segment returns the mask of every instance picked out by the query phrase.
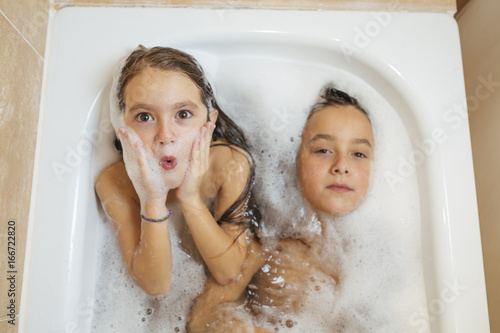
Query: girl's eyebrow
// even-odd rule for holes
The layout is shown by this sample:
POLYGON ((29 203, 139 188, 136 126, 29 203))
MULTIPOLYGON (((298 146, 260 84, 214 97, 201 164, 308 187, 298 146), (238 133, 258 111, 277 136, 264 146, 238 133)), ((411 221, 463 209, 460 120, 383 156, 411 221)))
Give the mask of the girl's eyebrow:
MULTIPOLYGON (((180 109, 186 107, 198 108, 197 104, 193 102, 189 101, 182 101, 176 103, 171 107, 174 109, 180 109)), ((138 109, 151 110, 155 108, 154 106, 146 103, 139 103, 132 105, 129 109, 130 113, 131 112, 138 110, 138 109)))
POLYGON ((189 107, 198 108, 198 105, 196 103, 189 101, 180 101, 182 102, 175 103, 173 106, 174 109, 177 109, 185 107, 189 107))
POLYGON ((151 105, 143 103, 133 104, 129 109, 129 112, 132 112, 138 109, 141 109, 150 110, 154 108, 151 105))

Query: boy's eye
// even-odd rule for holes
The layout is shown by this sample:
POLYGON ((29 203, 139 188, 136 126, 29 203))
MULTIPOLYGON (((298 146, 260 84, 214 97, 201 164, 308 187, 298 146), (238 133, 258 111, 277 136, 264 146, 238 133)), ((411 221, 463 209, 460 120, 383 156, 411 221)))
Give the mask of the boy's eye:
POLYGON ((318 149, 317 148, 316 153, 324 154, 327 154, 329 152, 328 149, 321 148, 323 149, 318 149))
POLYGON ((191 113, 191 112, 186 110, 182 110, 177 113, 177 117, 180 119, 185 119, 190 118, 192 114, 191 113))
POLYGON ((356 152, 355 154, 354 152, 354 156, 361 158, 365 158, 368 157, 364 154, 360 152, 356 152))
POLYGON ((141 122, 147 122, 153 120, 152 116, 150 114, 142 112, 143 113, 139 113, 136 117, 137 120, 141 122))

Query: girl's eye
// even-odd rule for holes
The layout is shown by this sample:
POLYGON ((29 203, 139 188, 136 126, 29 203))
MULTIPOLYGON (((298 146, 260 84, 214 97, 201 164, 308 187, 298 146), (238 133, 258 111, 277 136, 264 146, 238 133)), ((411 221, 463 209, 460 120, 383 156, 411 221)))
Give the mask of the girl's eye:
POLYGON ((177 117, 180 119, 186 119, 190 118, 192 114, 191 113, 191 112, 186 110, 182 110, 177 113, 177 117))
POLYGON ((137 120, 141 122, 147 122, 153 120, 152 116, 150 114, 142 112, 143 113, 139 113, 136 117, 137 120))
POLYGON ((325 154, 329 153, 328 149, 320 149, 316 150, 316 153, 325 154))

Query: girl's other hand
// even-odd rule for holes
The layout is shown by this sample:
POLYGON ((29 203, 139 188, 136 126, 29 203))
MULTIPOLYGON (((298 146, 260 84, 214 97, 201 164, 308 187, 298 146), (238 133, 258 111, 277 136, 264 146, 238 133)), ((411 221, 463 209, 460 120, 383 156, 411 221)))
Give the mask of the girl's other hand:
POLYGON ((207 122, 201 127, 199 136, 194 140, 191 152, 190 163, 181 186, 177 190, 176 194, 180 202, 187 202, 201 198, 200 197, 200 192, 202 181, 209 168, 210 145, 211 143, 212 134, 216 126, 211 122, 207 122))
POLYGON ((123 149, 123 157, 127 173, 132 182, 142 204, 149 201, 165 202, 170 188, 164 182, 162 176, 162 170, 150 147, 144 145, 142 141, 135 131, 129 127, 120 127, 118 133, 123 149))

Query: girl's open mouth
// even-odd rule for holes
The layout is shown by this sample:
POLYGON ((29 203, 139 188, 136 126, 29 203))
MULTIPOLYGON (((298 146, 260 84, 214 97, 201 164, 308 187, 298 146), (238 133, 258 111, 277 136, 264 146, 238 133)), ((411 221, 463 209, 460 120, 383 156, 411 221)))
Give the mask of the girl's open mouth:
POLYGON ((177 164, 176 158, 172 156, 166 156, 161 159, 160 164, 165 170, 171 170, 175 168, 177 164))

